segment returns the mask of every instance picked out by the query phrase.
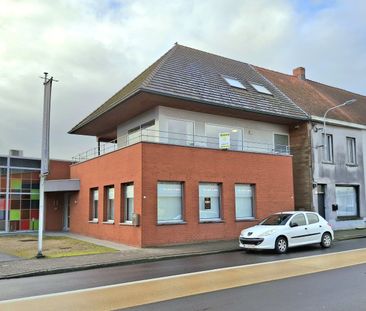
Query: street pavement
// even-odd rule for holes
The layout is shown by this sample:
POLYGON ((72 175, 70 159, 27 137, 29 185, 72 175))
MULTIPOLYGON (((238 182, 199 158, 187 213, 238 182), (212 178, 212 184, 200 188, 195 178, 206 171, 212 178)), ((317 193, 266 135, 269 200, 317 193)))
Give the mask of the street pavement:
POLYGON ((254 311, 261 311, 265 310, 276 311, 312 311, 316 310, 333 311, 342 311, 346 310, 359 311, 364 311, 366 304, 366 296, 364 292, 366 264, 306 275, 268 282, 196 295, 130 308, 129 311, 176 311, 199 310, 222 311, 222 310, 239 311, 247 310, 254 311))
MULTIPOLYGON (((348 267, 366 264, 366 248, 344 251, 268 262, 209 270, 144 280, 79 290, 75 290, 47 295, 28 297, 19 299, 0 302, 0 309, 13 311, 29 309, 48 310, 111 310, 120 309, 169 300, 196 295, 249 286, 266 282, 269 285, 267 289, 272 287, 270 282, 307 275, 314 275, 326 271, 348 267)), ((358 297, 362 303, 364 276, 352 279, 352 275, 346 274, 348 281, 360 284, 356 288, 358 297)), ((344 291, 342 277, 339 282, 332 287, 337 289, 337 294, 345 300, 353 299, 350 297, 341 295, 344 291)), ((297 305, 297 310, 305 310, 301 307, 307 304, 311 296, 306 295, 302 297, 297 297, 297 301, 303 303, 297 305)), ((278 302, 284 304, 288 297, 284 294, 271 302, 276 306, 278 302)), ((345 310, 338 307, 338 309, 313 308, 307 310, 345 310)), ((319 300, 323 295, 320 291, 315 297, 319 300)), ((324 293, 326 299, 330 297, 332 293, 324 293)), ((322 307, 327 306, 327 300, 324 299, 322 307)), ((229 305, 223 309, 233 309, 229 305)), ((174 306, 168 310, 176 310, 174 306)), ((8 282, 13 280, 5 280, 1 282, 8 282)), ((197 310, 196 304, 192 310, 197 310)), ((262 303, 266 300, 262 297, 262 303)))
MULTIPOLYGON (((72 237, 118 249, 120 251, 115 253, 69 257, 50 259, 46 258, 42 259, 21 259, 13 257, 0 262, 0 279, 5 279, 29 276, 44 275, 54 273, 59 273, 89 269, 148 262, 160 260, 219 253, 227 252, 240 251, 237 239, 228 241, 217 241, 191 244, 149 248, 137 248, 111 242, 66 233, 65 235, 72 237)), ((366 229, 336 231, 336 240, 344 240, 361 238, 366 237, 366 229)))

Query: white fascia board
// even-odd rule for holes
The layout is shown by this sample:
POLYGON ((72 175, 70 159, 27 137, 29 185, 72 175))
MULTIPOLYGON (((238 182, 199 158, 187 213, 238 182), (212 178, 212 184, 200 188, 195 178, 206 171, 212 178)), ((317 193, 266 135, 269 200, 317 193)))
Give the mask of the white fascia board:
MULTIPOLYGON (((350 122, 342 121, 334 119, 326 118, 326 123, 329 124, 336 125, 353 128, 359 129, 366 130, 366 126, 364 125, 350 122)), ((312 114, 311 119, 311 120, 317 122, 322 123, 324 122, 324 118, 323 117, 313 116, 312 114)))

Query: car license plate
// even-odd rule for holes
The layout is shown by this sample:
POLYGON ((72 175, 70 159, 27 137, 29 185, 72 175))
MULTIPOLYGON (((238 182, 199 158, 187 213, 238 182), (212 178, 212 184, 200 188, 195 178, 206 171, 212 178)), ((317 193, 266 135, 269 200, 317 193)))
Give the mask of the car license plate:
POLYGON ((247 248, 253 248, 256 246, 253 244, 244 244, 244 247, 247 248))

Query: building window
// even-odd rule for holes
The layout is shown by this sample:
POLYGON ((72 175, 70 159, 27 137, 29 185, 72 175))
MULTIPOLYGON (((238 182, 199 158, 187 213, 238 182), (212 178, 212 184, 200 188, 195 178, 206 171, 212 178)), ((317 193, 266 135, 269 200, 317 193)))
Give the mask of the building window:
POLYGON ((230 77, 224 76, 222 76, 223 78, 230 86, 241 89, 246 89, 246 88, 238 79, 230 77))
POLYGON ((98 209, 99 193, 98 189, 91 189, 91 200, 90 215, 89 219, 92 221, 98 221, 98 209))
POLYGON ((293 217, 291 221, 290 226, 295 226, 295 224, 298 226, 302 226, 306 225, 306 220, 304 214, 298 214, 293 217))
POLYGON ((132 222, 132 216, 134 212, 134 185, 132 184, 124 184, 123 187, 123 212, 121 212, 121 216, 122 214, 124 218, 123 221, 126 222, 132 222))
POLYGON ((221 203, 221 185, 217 183, 199 183, 199 213, 200 221, 213 221, 221 219, 220 211, 221 203))
POLYGON ((284 154, 288 154, 289 152, 289 138, 287 134, 274 134, 274 151, 278 153, 284 154))
POLYGON ((267 89, 268 88, 264 86, 256 83, 250 82, 250 84, 257 92, 269 95, 273 95, 272 92, 267 89))
POLYGON ((136 127, 129 130, 128 131, 127 140, 127 144, 129 145, 137 143, 143 141, 154 141, 156 135, 155 126, 155 119, 150 121, 142 124, 136 127))
POLYGON ((346 138, 347 152, 347 163, 355 165, 356 163, 356 142, 355 138, 349 137, 346 138))
POLYGON ((324 155, 324 161, 329 162, 333 162, 334 158, 333 157, 333 138, 331 134, 326 134, 326 140, 324 148, 325 148, 324 155))
POLYGON ((158 223, 175 223, 183 221, 182 210, 182 183, 178 182, 159 182, 157 186, 157 219, 158 223))
POLYGON ((243 150, 243 138, 242 129, 240 128, 236 128, 217 125, 207 124, 206 122, 205 127, 205 133, 207 141, 207 147, 210 148, 219 149, 220 134, 226 133, 229 134, 230 147, 227 149, 238 150, 243 150))
POLYGON ((310 213, 306 213, 309 225, 312 224, 318 223, 319 222, 319 218, 316 214, 310 213))
POLYGON ((115 190, 113 186, 107 186, 109 187, 105 187, 105 208, 106 206, 105 213, 105 218, 104 220, 108 222, 113 222, 114 220, 114 208, 115 190))
POLYGON ((175 119, 169 119, 167 120, 168 128, 168 143, 170 144, 183 145, 193 145, 193 130, 194 126, 192 121, 179 120, 175 119))
POLYGON ((358 208, 357 187, 353 186, 336 186, 336 202, 338 206, 337 216, 358 216, 358 208))
POLYGON ((246 219, 253 219, 254 217, 254 202, 253 198, 254 190, 254 186, 250 185, 240 184, 236 184, 235 187, 235 212, 236 218, 237 220, 246 219))

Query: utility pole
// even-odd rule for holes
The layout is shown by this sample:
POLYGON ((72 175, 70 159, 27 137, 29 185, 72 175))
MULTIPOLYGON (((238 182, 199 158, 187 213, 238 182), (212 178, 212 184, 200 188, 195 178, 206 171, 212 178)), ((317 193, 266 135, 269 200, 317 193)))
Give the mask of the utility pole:
POLYGON ((38 237, 38 252, 35 258, 43 258, 44 256, 42 252, 43 248, 43 241, 44 219, 45 200, 44 189, 45 179, 49 172, 49 146, 50 124, 51 93, 52 87, 53 77, 47 78, 48 74, 46 71, 43 78, 44 80, 44 96, 43 117, 42 138, 41 161, 40 183, 39 214, 38 237))

